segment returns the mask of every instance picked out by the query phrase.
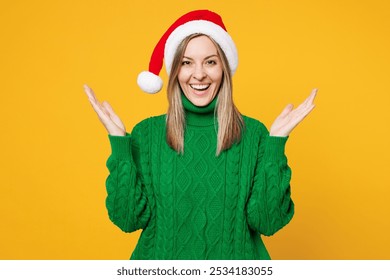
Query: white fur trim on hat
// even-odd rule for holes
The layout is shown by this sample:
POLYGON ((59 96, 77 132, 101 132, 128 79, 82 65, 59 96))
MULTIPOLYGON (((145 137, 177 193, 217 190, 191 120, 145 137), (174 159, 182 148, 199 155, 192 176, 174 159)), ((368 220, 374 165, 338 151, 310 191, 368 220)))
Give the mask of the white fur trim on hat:
POLYGON ((153 94, 158 92, 162 89, 163 83, 162 79, 158 76, 148 71, 144 71, 139 74, 137 79, 137 83, 142 90, 147 93, 153 94))
POLYGON ((164 55, 166 69, 169 76, 171 69, 174 56, 177 48, 182 41, 189 35, 199 33, 207 35, 214 39, 222 49, 229 63, 230 68, 233 75, 237 69, 238 63, 238 59, 237 50, 235 45, 231 37, 223 28, 216 24, 212 22, 204 20, 194 20, 186 23, 178 27, 172 32, 168 38, 165 46, 164 55))

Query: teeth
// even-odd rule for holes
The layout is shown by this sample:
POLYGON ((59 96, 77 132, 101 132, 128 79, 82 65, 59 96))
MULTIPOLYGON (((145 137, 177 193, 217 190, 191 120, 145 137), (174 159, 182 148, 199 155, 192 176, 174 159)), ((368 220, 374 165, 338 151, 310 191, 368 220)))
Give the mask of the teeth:
POLYGON ((207 89, 210 85, 211 84, 193 84, 189 86, 192 86, 190 87, 196 90, 203 90, 207 89))

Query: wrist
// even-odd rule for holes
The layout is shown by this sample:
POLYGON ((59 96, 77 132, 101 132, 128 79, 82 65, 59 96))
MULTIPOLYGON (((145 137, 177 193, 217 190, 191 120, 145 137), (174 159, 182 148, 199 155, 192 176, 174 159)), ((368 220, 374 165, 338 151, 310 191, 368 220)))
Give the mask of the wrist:
POLYGON ((118 136, 110 135, 109 133, 108 137, 110 142, 112 154, 113 158, 118 159, 125 160, 129 160, 132 158, 131 153, 132 138, 131 138, 130 134, 128 134, 124 136, 118 136))
POLYGON ((126 136, 126 131, 108 131, 108 134, 111 136, 126 136))
POLYGON ((289 135, 289 134, 277 132, 272 132, 272 130, 269 134, 269 136, 276 137, 288 137, 289 135))
POLYGON ((270 135, 266 140, 266 148, 264 153, 264 157, 266 161, 277 161, 285 158, 285 148, 288 137, 278 136, 272 136, 270 135))
POLYGON ((113 133, 109 133, 110 136, 118 136, 116 137, 126 136, 126 134, 121 134, 123 133, 119 134, 113 133))

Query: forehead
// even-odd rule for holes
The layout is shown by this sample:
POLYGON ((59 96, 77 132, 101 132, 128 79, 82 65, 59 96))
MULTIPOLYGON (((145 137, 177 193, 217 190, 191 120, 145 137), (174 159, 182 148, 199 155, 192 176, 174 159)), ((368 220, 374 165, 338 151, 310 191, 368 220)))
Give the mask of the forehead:
POLYGON ((204 57, 212 55, 217 55, 217 49, 213 42, 206 36, 201 36, 193 38, 189 41, 185 50, 184 55, 184 56, 191 57, 204 57))

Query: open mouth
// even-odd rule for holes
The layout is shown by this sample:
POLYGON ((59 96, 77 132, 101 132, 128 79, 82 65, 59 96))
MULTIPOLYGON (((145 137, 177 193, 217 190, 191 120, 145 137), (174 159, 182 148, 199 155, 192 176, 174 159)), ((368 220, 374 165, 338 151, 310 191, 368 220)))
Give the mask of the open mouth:
POLYGON ((190 87, 195 90, 199 91, 203 91, 207 90, 210 86, 210 84, 190 84, 190 87))

